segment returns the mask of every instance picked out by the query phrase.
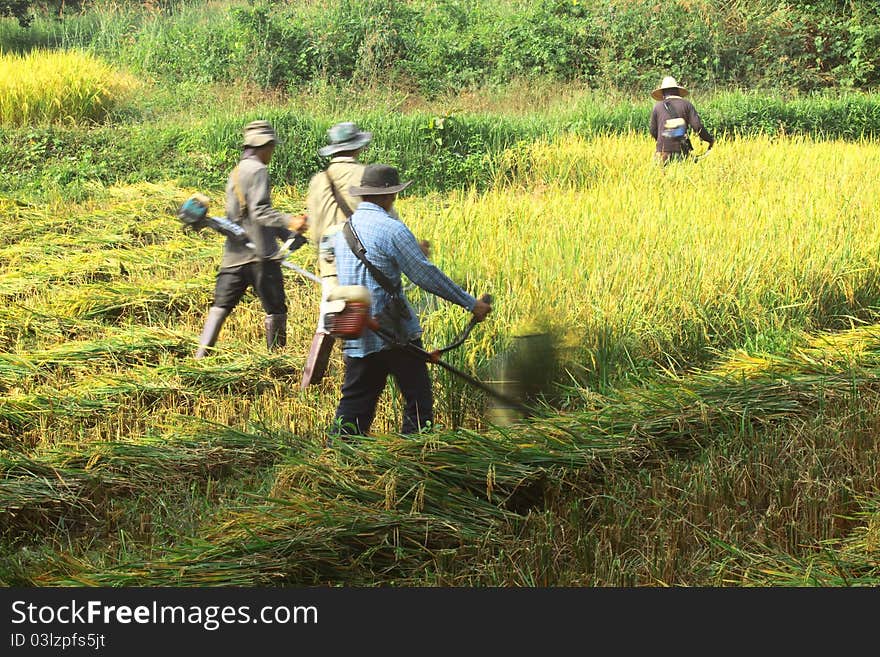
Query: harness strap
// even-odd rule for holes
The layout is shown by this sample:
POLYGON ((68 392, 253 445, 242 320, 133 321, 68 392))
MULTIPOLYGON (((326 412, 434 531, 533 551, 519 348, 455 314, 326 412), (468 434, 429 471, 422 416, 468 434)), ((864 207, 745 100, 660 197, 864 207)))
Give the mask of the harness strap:
POLYGON ((348 219, 352 216, 353 212, 334 184, 328 169, 325 173, 330 189, 337 204, 348 219))
POLYGON ((239 184, 239 166, 237 166, 233 169, 232 176, 233 188, 240 205, 240 218, 242 218, 248 214, 248 210, 245 197, 241 191, 239 184))
POLYGON ((390 295, 395 296, 400 296, 401 292, 401 285, 395 286, 385 274, 380 271, 377 267, 366 258, 366 250, 355 231, 351 221, 346 221, 342 228, 347 244, 357 258, 361 261, 383 289, 390 295))
POLYGON ((669 115, 674 119, 680 119, 684 120, 685 133, 683 137, 679 139, 682 146, 682 151, 686 156, 693 148, 688 132, 690 126, 686 120, 682 119, 672 107, 668 100, 664 100, 663 103, 664 107, 669 115))

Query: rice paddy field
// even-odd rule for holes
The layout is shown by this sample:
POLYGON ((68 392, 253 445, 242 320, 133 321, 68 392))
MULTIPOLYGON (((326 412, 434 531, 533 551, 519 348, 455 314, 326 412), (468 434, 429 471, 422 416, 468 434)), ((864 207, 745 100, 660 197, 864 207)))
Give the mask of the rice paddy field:
MULTIPOLYGON (((539 400, 534 417, 500 425, 486 420, 484 395, 439 369, 433 369, 439 428, 427 437, 399 437, 400 407, 388 389, 371 436, 354 445, 323 446, 338 396, 343 367, 337 350, 323 384, 300 391, 301 370, 314 326, 318 290, 309 280, 286 271, 290 316, 288 346, 270 355, 264 347, 260 304, 249 295, 223 328, 216 355, 192 360, 223 243, 217 234, 182 232, 175 209, 194 191, 171 182, 111 187, 83 202, 0 199, 0 531, 0 579, 5 585, 200 586, 265 585, 668 586, 876 585, 878 581, 880 349, 880 213, 873 181, 880 166, 879 143, 764 137, 725 139, 701 162, 659 169, 643 135, 629 134, 537 141, 511 152, 492 189, 402 196, 397 209, 418 236, 431 240, 435 262, 471 291, 495 297, 493 313, 449 359, 457 367, 489 378, 493 361, 523 333, 549 331, 558 347, 553 393, 539 400)), ((448 344, 468 319, 461 310, 411 291, 431 345, 448 344)), ((295 212, 305 204, 298 186, 281 184, 274 203, 295 212)), ((311 268, 315 252, 307 245, 291 259, 311 268)))
MULTIPOLYGON (((212 213, 222 213, 224 177, 209 172, 235 165, 236 149, 200 150, 203 138, 249 120, 237 111, 255 111, 248 95, 206 117, 186 106, 162 115, 156 89, 83 53, 0 57, 0 129, 19 145, 0 191, 0 586, 628 586, 878 586, 880 575, 880 209, 877 199, 880 141, 854 119, 846 138, 810 133, 720 131, 717 146, 698 161, 658 167, 650 139, 626 118, 613 130, 568 131, 592 97, 570 102, 569 115, 554 108, 540 128, 464 156, 441 115, 426 122, 387 110, 382 147, 368 156, 400 162, 402 177, 422 176, 396 206, 415 235, 432 243, 432 260, 471 293, 493 295, 493 312, 446 361, 492 384, 509 354, 520 355, 526 384, 536 384, 529 418, 501 413, 482 392, 441 368, 432 368, 437 426, 425 436, 400 436, 401 404, 389 386, 369 437, 326 445, 343 374, 339 349, 322 384, 300 390, 301 373, 317 319, 318 287, 292 270, 284 272, 289 314, 287 347, 267 352, 259 301, 248 295, 224 325, 215 353, 203 360, 193 359, 223 247, 219 234, 183 232, 175 212, 196 191, 212 197, 212 213), (196 176, 162 172, 162 163, 133 155, 165 120, 179 127, 196 176), (395 126, 412 137, 410 152, 437 143, 451 182, 394 151, 395 126), (191 180, 215 179, 215 185, 192 187, 191 180), (111 174, 126 156, 126 176, 111 174)), ((469 320, 462 310, 410 287, 430 348, 450 343, 469 320)), ((273 202, 284 211, 303 212, 308 159, 289 154, 274 166, 273 202)), ((310 152, 318 124, 336 121, 295 103, 272 98, 259 109, 296 117, 282 148, 310 152)), ((313 271, 316 252, 310 244, 292 254, 291 262, 313 271)), ((463 113, 454 130, 495 119, 463 113)), ((798 113, 823 115, 822 105, 799 101, 798 113)), ((869 99, 847 105, 867 114, 878 106, 869 99)))
POLYGON ((19 126, 49 122, 76 123, 83 121, 100 121, 129 94, 134 93, 141 85, 133 75, 119 71, 106 62, 85 52, 34 50, 24 55, 4 54, 0 47, 0 113, 4 124, 19 126), (27 76, 19 73, 24 70, 28 71, 27 76))

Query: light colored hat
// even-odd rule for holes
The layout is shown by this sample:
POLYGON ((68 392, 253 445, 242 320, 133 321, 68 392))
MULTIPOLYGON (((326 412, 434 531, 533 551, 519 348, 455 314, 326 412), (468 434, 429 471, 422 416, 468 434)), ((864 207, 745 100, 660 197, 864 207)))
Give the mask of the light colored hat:
POLYGON ((280 143, 272 126, 268 121, 262 120, 255 120, 248 124, 243 131, 243 145, 246 147, 260 147, 270 142, 280 143))
POLYGON ((368 144, 372 138, 372 132, 361 131, 355 123, 351 122, 344 122, 333 125, 327 132, 329 145, 319 148, 317 152, 321 156, 326 157, 338 152, 359 150, 368 144))
POLYGON ((397 169, 391 166, 382 164, 369 164, 364 169, 360 186, 349 186, 349 195, 356 196, 386 195, 397 193, 409 186, 412 181, 401 183, 397 169))
POLYGON ((651 96, 658 101, 663 99, 663 91, 672 89, 677 90, 677 95, 683 97, 688 95, 688 90, 680 86, 679 85, 674 77, 666 76, 662 80, 658 88, 657 88, 651 92, 651 96))

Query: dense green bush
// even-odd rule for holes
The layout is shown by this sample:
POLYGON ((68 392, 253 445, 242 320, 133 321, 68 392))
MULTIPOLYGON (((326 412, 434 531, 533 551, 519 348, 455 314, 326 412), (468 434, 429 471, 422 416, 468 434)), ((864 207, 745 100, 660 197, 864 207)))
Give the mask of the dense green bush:
POLYGON ((582 81, 598 88, 616 88, 643 94, 668 72, 685 84, 734 88, 815 90, 831 87, 869 89, 880 83, 880 7, 872 0, 802 2, 674 0, 663 5, 647 0, 409 0, 318 0, 306 3, 260 0, 220 5, 170 0, 158 3, 127 2, 91 5, 91 10, 57 19, 36 21, 26 30, 10 19, 0 19, 0 48, 12 50, 38 46, 83 46, 164 80, 239 81, 284 88, 314 80, 367 83, 390 80, 428 94, 531 76, 582 81))
POLYGON ((16 19, 22 27, 28 27, 32 19, 29 9, 30 2, 27 0, 0 0, 0 17, 8 16, 16 19))

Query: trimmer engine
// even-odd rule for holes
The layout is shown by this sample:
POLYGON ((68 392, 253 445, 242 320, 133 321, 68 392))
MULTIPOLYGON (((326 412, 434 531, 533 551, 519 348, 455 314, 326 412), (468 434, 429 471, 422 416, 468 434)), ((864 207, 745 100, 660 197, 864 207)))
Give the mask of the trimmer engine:
POLYGON ((324 326, 331 336, 340 339, 352 339, 360 337, 370 320, 371 297, 368 288, 361 286, 339 286, 333 289, 325 302, 321 304, 321 311, 324 317, 324 326))
POLYGON ((178 210, 177 216, 184 226, 197 232, 204 228, 209 228, 252 249, 256 246, 251 242, 245 230, 238 224, 224 217, 215 217, 208 214, 210 200, 202 194, 196 194, 185 201, 178 210))

